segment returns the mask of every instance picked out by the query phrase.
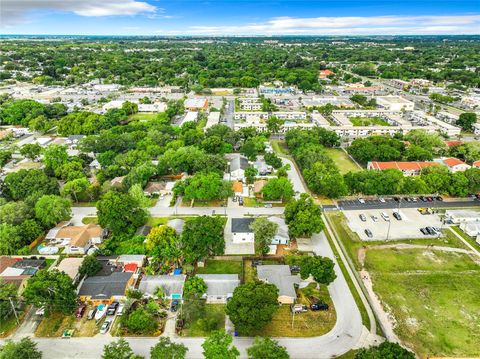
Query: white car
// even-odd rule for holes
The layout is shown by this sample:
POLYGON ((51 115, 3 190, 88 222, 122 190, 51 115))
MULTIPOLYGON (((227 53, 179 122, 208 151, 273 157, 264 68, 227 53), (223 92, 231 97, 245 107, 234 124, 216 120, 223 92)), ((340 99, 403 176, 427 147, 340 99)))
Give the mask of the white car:
POLYGON ((100 330, 100 334, 106 334, 108 331, 112 322, 112 319, 108 318, 109 319, 106 319, 102 326, 100 330))
POLYGON ((43 316, 45 313, 45 307, 42 306, 42 307, 36 310, 35 314, 39 316, 43 316))
POLYGON ((388 214, 384 212, 381 212, 381 216, 384 220, 388 222, 389 220, 390 222, 390 218, 388 214))
POLYGON ((379 200, 381 203, 385 203, 386 202, 384 198, 379 198, 379 200))
POLYGON ((365 200, 366 199, 360 198, 358 200, 361 204, 365 204, 366 203, 365 200))

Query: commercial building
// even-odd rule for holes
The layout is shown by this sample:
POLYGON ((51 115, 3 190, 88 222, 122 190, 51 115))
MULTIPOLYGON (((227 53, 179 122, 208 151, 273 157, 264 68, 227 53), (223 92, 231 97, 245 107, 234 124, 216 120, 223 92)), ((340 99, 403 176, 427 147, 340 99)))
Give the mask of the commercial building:
POLYGON ((408 100, 400 96, 388 95, 390 96, 380 96, 376 98, 377 105, 390 111, 414 111, 414 102, 408 100))

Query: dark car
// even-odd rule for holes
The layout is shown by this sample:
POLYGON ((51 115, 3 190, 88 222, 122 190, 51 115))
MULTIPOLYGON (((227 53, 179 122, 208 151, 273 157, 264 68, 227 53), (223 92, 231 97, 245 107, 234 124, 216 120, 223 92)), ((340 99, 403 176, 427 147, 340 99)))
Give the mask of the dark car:
POLYGON ((433 200, 433 198, 431 197, 426 197, 426 199, 428 202, 432 202, 433 200))
POLYGON ((403 200, 407 202, 411 202, 411 198, 407 197, 404 197, 403 200))
POLYGON ((294 275, 300 273, 300 268, 301 270, 300 266, 296 265, 291 265, 290 268, 291 273, 294 275))
POLYGON ((426 202, 427 200, 425 196, 420 196, 419 198, 422 202, 426 202))
POLYGON ((373 232, 372 234, 371 230, 367 229, 364 230, 366 231, 364 231, 367 236, 367 237, 372 238, 373 236, 373 232))
POLYGON ((443 198, 441 196, 437 196, 436 199, 438 201, 443 201, 443 198))
POLYGON ((97 311, 97 308, 94 308, 90 310, 87 316, 87 320, 92 320, 94 318, 97 311))
POLYGON ((366 222, 367 219, 365 215, 364 214, 360 214, 359 217, 361 221, 366 222))
POLYGON ((402 220, 402 218, 400 214, 401 213, 395 212, 393 212, 393 217, 398 220, 400 220, 398 221, 402 220))
POLYGON ((118 302, 112 302, 107 308, 107 315, 114 315, 116 312, 118 308, 119 304, 118 302))
POLYGON ((401 200, 400 197, 393 197, 393 200, 397 202, 399 202, 401 200))
POLYGON ((427 230, 425 229, 427 228, 420 228, 421 233, 424 235, 428 235, 429 234, 427 230))
POLYGON ((77 309, 75 313, 76 318, 82 318, 86 309, 86 305, 80 305, 77 309))
POLYGON ((436 234, 435 230, 431 227, 427 227, 425 228, 429 235, 434 235, 436 234))
POLYGON ((318 310, 325 311, 329 309, 329 308, 328 304, 324 303, 313 303, 315 304, 311 304, 310 309, 313 311, 320 311, 318 310))
POLYGON ((179 306, 179 301, 177 300, 173 300, 171 304, 170 311, 172 312, 176 312, 177 310, 178 304, 179 306))

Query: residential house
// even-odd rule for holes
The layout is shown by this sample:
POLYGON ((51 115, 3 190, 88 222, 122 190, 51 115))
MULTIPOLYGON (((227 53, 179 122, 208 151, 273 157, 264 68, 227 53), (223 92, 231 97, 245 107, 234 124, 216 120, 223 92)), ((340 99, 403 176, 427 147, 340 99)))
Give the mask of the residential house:
POLYGON ((480 160, 478 160, 472 163, 472 167, 476 168, 480 168, 480 160))
POLYGON ((58 230, 55 236, 56 241, 60 241, 61 245, 65 246, 65 254, 85 254, 93 245, 102 243, 107 231, 95 224, 89 224, 84 226, 64 226, 58 230))
POLYGON ((82 263, 83 263, 84 257, 67 257, 62 260, 55 268, 65 273, 66 274, 75 282, 80 279, 79 269, 82 263))
POLYGON ((31 276, 35 275, 38 270, 45 267, 46 263, 45 260, 25 259, 9 257, 5 256, 0 256, 0 281, 6 283, 13 284, 17 289, 19 294, 21 294, 26 286, 27 281, 31 276))
POLYGON ((82 302, 91 302, 95 305, 102 304, 108 304, 114 301, 119 301, 125 298, 125 296, 127 289, 133 282, 133 273, 129 272, 123 272, 115 271, 107 275, 98 275, 86 278, 81 285, 78 294, 82 302))
POLYGON ((150 196, 159 195, 165 190, 165 186, 166 186, 165 182, 148 182, 143 190, 145 195, 150 196))
POLYGON ((288 245, 290 240, 288 232, 288 227, 286 224, 284 219, 280 217, 272 216, 267 218, 269 221, 277 224, 277 230, 271 242, 272 245, 277 245, 279 244, 284 245, 288 245))
POLYGON ((237 274, 198 274, 197 276, 203 279, 207 286, 207 290, 204 296, 207 303, 226 303, 228 299, 232 297, 235 289, 240 283, 239 278, 237 274))
POLYGON ((71 135, 66 139, 65 144, 71 148, 71 149, 76 148, 77 144, 85 137, 87 137, 84 135, 71 135))
POLYGON ((272 173, 272 166, 267 165, 264 160, 263 157, 259 156, 258 156, 256 161, 253 163, 253 167, 257 169, 257 171, 258 175, 263 176, 268 175, 272 173))
POLYGON ((300 284, 301 280, 298 275, 292 275, 288 265, 257 265, 257 275, 260 280, 275 285, 279 291, 278 302, 281 304, 293 304, 296 300, 297 296, 295 286, 300 284))
POLYGON ((126 272, 131 272, 135 273, 136 272, 138 268, 142 268, 144 265, 146 260, 146 256, 144 255, 130 254, 123 254, 125 255, 121 255, 116 259, 115 263, 118 265, 123 266, 123 270, 126 272))
POLYGON ((370 170, 382 171, 388 169, 397 169, 401 171, 404 176, 411 176, 420 175, 423 169, 429 167, 434 166, 438 166, 439 164, 435 162, 398 162, 394 161, 390 162, 384 162, 372 161, 367 163, 367 169, 370 170))
POLYGON ((123 184, 123 182, 126 177, 127 176, 119 176, 114 178, 113 178, 110 183, 112 187, 116 187, 118 188, 122 186, 123 184))
POLYGON ((325 79, 332 75, 334 75, 334 72, 328 69, 324 70, 320 70, 319 73, 319 78, 321 79, 325 79))
POLYGON ((241 196, 243 193, 243 183, 240 181, 234 181, 232 184, 232 189, 234 193, 235 196, 241 196))
POLYGON ((254 183, 254 187, 253 191, 255 196, 260 198, 263 197, 262 189, 268 181, 264 179, 259 179, 261 180, 256 180, 254 183))
POLYGON ((206 98, 193 98, 189 99, 184 100, 184 108, 189 111, 203 111, 207 109, 208 107, 208 99, 206 98))
POLYGON ((141 235, 147 237, 150 232, 152 228, 153 227, 146 225, 144 225, 140 227, 136 230, 135 236, 137 236, 141 235))
POLYGON ((232 243, 254 243, 255 236, 253 230, 249 227, 254 220, 254 218, 232 218, 231 221, 232 243))
POLYGON ((146 275, 142 277, 139 286, 139 290, 147 296, 154 296, 158 287, 162 288, 166 299, 182 299, 183 295, 183 290, 184 284, 186 277, 185 275, 146 275))
POLYGON ((451 158, 453 157, 447 158, 443 157, 443 158, 433 160, 436 162, 447 166, 449 171, 449 172, 454 173, 459 172, 463 172, 470 168, 471 168, 471 166, 460 160, 456 158, 451 158))
POLYGON ((90 169, 94 170, 98 170, 101 169, 101 164, 97 161, 99 160, 95 159, 89 164, 90 169))
POLYGON ((243 156, 238 154, 235 154, 230 156, 230 176, 232 180, 236 180, 243 181, 243 180, 245 176, 245 169, 249 167, 249 166, 247 158, 243 156))

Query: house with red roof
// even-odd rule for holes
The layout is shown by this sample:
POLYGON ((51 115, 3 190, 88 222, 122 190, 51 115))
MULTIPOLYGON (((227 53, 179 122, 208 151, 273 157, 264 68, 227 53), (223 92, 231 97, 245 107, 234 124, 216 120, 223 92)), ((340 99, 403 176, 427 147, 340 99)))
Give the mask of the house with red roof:
POLYGON ((330 70, 326 69, 327 70, 320 70, 319 73, 319 77, 320 79, 324 79, 328 77, 329 76, 334 75, 334 72, 330 70))
POLYGON ((448 167, 449 172, 454 173, 459 172, 463 172, 472 167, 459 159, 451 157, 443 157, 441 158, 433 160, 438 163, 442 164, 448 167))
POLYGON ((449 147, 449 148, 458 146, 464 144, 464 142, 463 141, 455 140, 451 140, 449 141, 445 141, 446 146, 449 147))
POLYGON ((472 163, 472 167, 476 168, 480 168, 480 160, 478 160, 472 163))
POLYGON ((367 169, 371 170, 382 171, 388 169, 397 169, 401 171, 404 176, 413 176, 421 174, 423 169, 432 166, 438 166, 439 164, 435 162, 396 162, 398 161, 384 162, 372 161, 367 163, 367 169))

